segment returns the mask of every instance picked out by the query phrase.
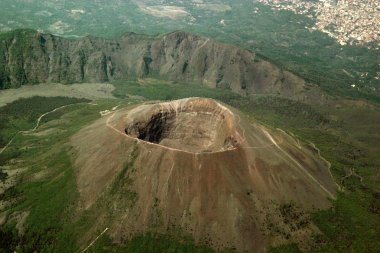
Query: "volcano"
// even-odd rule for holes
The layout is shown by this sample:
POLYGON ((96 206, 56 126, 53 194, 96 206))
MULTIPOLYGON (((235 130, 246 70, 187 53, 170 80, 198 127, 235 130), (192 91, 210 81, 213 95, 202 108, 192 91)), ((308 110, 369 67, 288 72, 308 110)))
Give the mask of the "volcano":
POLYGON ((203 98, 189 98, 168 102, 152 102, 123 108, 103 117, 77 133, 71 141, 76 150, 77 183, 84 209, 89 209, 100 201, 104 201, 102 221, 108 224, 111 237, 117 242, 147 232, 181 234, 190 235, 197 243, 209 245, 216 249, 233 249, 251 252, 266 252, 268 246, 292 241, 306 246, 311 235, 318 232, 308 216, 312 211, 331 207, 330 199, 335 199, 336 187, 329 169, 329 163, 321 157, 314 145, 300 142, 296 137, 279 129, 274 129, 263 125, 239 111, 214 100, 203 98))

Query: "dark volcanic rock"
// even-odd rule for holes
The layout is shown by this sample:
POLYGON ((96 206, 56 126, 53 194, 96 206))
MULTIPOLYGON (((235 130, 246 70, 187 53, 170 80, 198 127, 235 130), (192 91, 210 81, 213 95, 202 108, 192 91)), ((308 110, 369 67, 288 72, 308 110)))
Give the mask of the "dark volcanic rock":
POLYGON ((210 87, 226 88, 242 94, 265 93, 280 94, 288 96, 297 94, 305 90, 306 84, 304 80, 287 71, 281 69, 270 62, 257 58, 253 52, 229 45, 216 42, 210 39, 183 32, 176 32, 157 37, 152 37, 130 33, 119 38, 110 40, 102 38, 87 37, 77 40, 73 40, 27 30, 18 30, 2 36, 0 43, 0 88, 16 87, 20 85, 31 83, 52 82, 70 83, 83 82, 105 82, 122 77, 160 77, 176 81, 185 81, 202 83, 210 87))

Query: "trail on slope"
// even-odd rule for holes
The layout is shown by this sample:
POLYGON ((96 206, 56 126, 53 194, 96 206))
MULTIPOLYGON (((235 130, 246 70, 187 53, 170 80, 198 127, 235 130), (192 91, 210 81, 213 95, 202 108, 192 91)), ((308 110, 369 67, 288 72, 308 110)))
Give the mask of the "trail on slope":
POLYGON ((1 149, 0 154, 2 154, 9 146, 13 141, 15 137, 15 135, 7 144, 6 146, 1 149))
MULTIPOLYGON (((61 106, 43 114, 38 118, 36 123, 35 127, 29 130, 22 130, 17 132, 12 139, 8 142, 6 146, 5 146, 0 150, 0 154, 2 154, 10 145, 18 134, 28 134, 33 132, 37 130, 39 126, 42 119, 49 114, 57 111, 61 109, 65 108, 69 106, 80 104, 84 104, 82 103, 76 103, 74 104, 70 104, 62 106, 61 106)), ((89 103, 85 103, 91 105, 95 105, 97 104, 89 103)))
POLYGON ((274 145, 284 154, 295 164, 297 165, 297 167, 301 169, 304 173, 324 191, 333 199, 335 199, 335 196, 329 191, 312 175, 297 161, 279 146, 278 144, 273 138, 267 131, 263 129, 264 132, 274 145))
POLYGON ((345 180, 349 178, 350 177, 355 177, 359 179, 362 186, 363 184, 364 186, 363 181, 363 177, 357 174, 354 168, 350 168, 348 174, 347 172, 346 176, 342 177, 341 180, 341 184, 343 185, 345 180))
POLYGON ((92 241, 83 251, 80 252, 82 253, 86 252, 92 245, 94 245, 95 242, 106 232, 108 232, 106 231, 110 228, 106 228, 103 232, 92 241))
POLYGON ((199 50, 205 46, 210 40, 211 39, 207 39, 198 49, 199 50))
POLYGON ((74 104, 68 104, 70 105, 65 105, 54 109, 41 115, 37 120, 35 127, 29 130, 25 131, 19 131, 19 133, 30 133, 36 131, 39 126, 42 119, 49 114, 57 111, 58 110, 65 108, 74 104))

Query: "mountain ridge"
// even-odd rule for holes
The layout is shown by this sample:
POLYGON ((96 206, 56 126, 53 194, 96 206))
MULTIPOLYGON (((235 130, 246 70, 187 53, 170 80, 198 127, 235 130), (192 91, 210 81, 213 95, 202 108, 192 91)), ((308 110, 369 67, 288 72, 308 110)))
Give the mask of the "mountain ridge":
POLYGON ((31 30, 17 30, 1 36, 0 55, 0 88, 20 87, 19 85, 49 82, 66 83, 97 82, 108 82, 121 78, 130 78, 159 77, 173 81, 194 82, 214 88, 226 88, 243 95, 256 94, 278 94, 290 97, 302 97, 309 89, 320 90, 317 86, 306 81, 294 74, 256 56, 254 52, 234 46, 217 42, 209 38, 181 31, 155 36, 127 33, 115 39, 108 39, 90 36, 79 39, 68 39, 31 30))

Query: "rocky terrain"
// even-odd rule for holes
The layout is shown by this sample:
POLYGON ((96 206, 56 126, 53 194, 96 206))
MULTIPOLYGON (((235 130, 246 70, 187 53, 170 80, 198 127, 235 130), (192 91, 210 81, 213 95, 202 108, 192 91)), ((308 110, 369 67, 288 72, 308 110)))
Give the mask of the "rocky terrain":
POLYGON ((135 105, 120 109, 100 119, 74 135, 70 142, 76 150, 77 183, 84 209, 96 208, 98 214, 96 230, 107 227, 114 242, 123 241, 136 235, 149 232, 176 234, 180 231, 194 238, 196 242, 209 245, 217 249, 233 248, 243 252, 266 252, 268 245, 277 245, 292 240, 306 248, 312 234, 319 233, 308 215, 315 210, 328 208, 335 197, 336 187, 329 169, 329 163, 324 160, 313 146, 302 143, 279 129, 275 130, 250 121, 240 112, 210 99, 189 98, 170 102, 135 105))
POLYGON ((29 84, 50 82, 67 83, 90 82, 107 82, 120 78, 129 78, 158 77, 176 81, 194 82, 212 87, 229 89, 242 94, 265 93, 289 96, 296 96, 313 86, 297 76, 257 57, 253 52, 225 44, 218 43, 210 39, 183 32, 176 32, 156 37, 151 37, 130 33, 116 39, 110 40, 101 38, 87 37, 76 40, 72 40, 28 30, 17 30, 3 36, 0 43, 0 88, 17 87, 24 84, 29 84))

